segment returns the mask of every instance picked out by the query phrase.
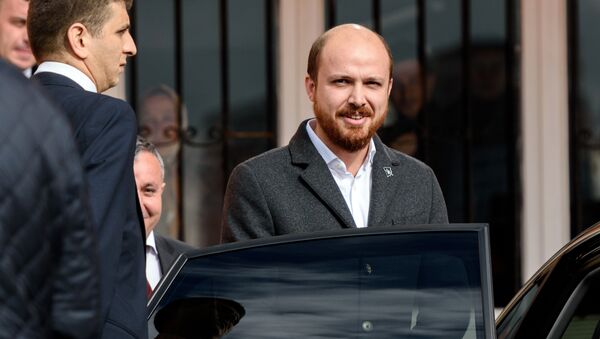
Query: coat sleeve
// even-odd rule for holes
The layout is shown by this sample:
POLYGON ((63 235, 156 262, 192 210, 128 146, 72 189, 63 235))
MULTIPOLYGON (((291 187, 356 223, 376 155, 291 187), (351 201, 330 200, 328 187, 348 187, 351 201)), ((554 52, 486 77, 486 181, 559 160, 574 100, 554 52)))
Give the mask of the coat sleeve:
POLYGON ((265 198, 260 184, 249 165, 243 162, 234 169, 229 179, 225 195, 222 217, 221 234, 221 242, 230 242, 263 237, 275 235, 274 226, 268 204, 265 198))
POLYGON ((80 160, 71 137, 66 122, 60 130, 61 124, 49 128, 49 133, 57 139, 48 143, 43 147, 51 147, 56 146, 54 153, 62 157, 58 160, 52 192, 54 192, 53 201, 61 211, 58 218, 48 221, 50 229, 54 231, 54 237, 60 239, 58 248, 56 269, 52 285, 52 306, 51 310, 52 328, 55 336, 59 337, 65 336, 81 338, 94 338, 100 333, 99 310, 98 260, 96 250, 94 234, 85 193, 85 182, 80 160))

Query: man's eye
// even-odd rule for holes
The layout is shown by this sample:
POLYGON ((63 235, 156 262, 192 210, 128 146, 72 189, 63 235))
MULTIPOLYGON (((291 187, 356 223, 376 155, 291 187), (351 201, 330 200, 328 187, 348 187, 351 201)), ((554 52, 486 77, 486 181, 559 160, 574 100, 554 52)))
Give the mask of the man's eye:
POLYGON ((24 20, 16 19, 11 21, 13 25, 20 28, 21 27, 25 27, 26 25, 26 21, 24 20))
POLYGON ((348 80, 346 79, 338 79, 334 80, 334 83, 337 84, 347 84, 348 82, 348 80))

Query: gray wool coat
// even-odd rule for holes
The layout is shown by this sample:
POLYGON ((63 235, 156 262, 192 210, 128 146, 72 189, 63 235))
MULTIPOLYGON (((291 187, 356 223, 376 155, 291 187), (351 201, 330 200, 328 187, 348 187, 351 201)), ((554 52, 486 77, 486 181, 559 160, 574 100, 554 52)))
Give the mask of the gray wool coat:
MULTIPOLYGON (((350 211, 327 165, 310 140, 306 128, 307 120, 302 123, 288 145, 259 155, 240 164, 231 173, 225 195, 222 223, 222 242, 228 242, 269 236, 357 227, 350 211)), ((433 171, 423 163, 384 145, 378 137, 374 136, 376 150, 372 170, 372 184, 368 222, 368 227, 410 224, 441 224, 448 223, 447 211, 442 193, 433 171)))

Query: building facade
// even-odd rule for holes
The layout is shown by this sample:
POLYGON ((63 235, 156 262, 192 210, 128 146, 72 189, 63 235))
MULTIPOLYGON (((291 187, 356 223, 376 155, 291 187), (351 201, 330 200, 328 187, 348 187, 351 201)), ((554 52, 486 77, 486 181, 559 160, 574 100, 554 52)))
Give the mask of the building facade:
POLYGON ((304 89, 307 55, 313 40, 327 28, 352 21, 369 27, 383 35, 391 46, 395 64, 394 85, 388 118, 379 134, 386 143, 428 163, 439 178, 448 205, 451 222, 486 222, 490 224, 496 305, 501 306, 538 267, 571 238, 600 218, 600 146, 600 101, 595 94, 600 87, 600 66, 595 65, 600 49, 594 35, 600 10, 600 0, 295 0, 147 0, 136 2, 132 15, 138 53, 122 84, 112 94, 125 98, 137 109, 141 133, 157 143, 167 163, 167 188, 161 231, 202 247, 218 243, 222 197, 229 172, 239 162, 274 147, 286 145, 301 121, 312 116, 312 109, 304 89))

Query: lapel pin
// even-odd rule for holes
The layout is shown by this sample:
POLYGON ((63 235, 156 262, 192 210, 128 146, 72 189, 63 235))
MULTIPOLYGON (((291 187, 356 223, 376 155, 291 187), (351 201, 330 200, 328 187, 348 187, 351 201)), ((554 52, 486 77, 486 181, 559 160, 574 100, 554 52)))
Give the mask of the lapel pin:
POLYGON ((385 172, 387 178, 388 176, 388 178, 394 175, 393 174, 391 167, 383 167, 384 172, 385 172))

